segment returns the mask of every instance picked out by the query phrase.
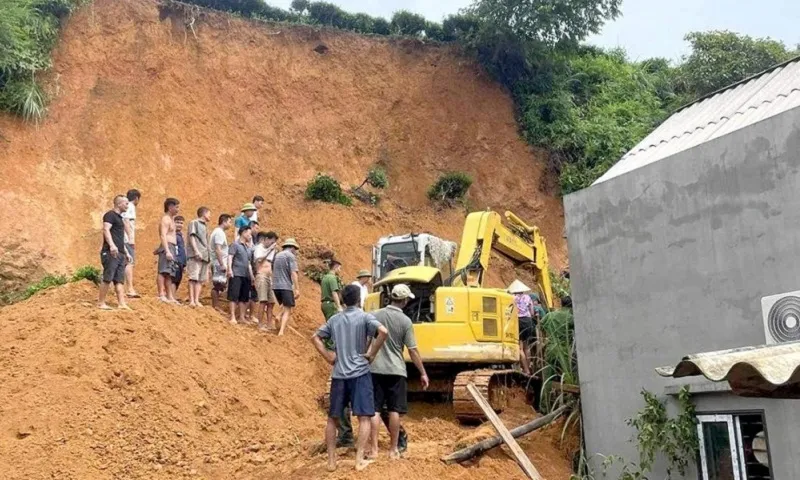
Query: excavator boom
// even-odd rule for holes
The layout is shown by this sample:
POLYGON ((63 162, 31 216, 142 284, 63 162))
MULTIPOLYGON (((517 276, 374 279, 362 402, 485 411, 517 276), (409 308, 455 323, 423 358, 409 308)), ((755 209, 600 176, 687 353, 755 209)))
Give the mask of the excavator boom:
POLYGON ((483 287, 491 256, 492 250, 497 250, 518 265, 531 264, 537 271, 537 284, 543 295, 543 300, 548 308, 553 308, 553 297, 549 274, 546 244, 537 227, 529 226, 511 212, 504 212, 509 226, 504 225, 498 212, 487 211, 470 213, 466 219, 456 266, 456 271, 460 273, 453 281, 453 286, 483 287))

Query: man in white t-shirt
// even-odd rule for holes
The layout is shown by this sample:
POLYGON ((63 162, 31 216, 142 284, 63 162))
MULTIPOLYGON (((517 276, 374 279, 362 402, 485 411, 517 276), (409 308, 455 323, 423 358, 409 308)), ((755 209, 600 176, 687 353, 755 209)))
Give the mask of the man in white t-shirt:
POLYGON ((220 294, 225 291, 227 284, 227 263, 229 252, 228 240, 225 231, 231 228, 234 219, 228 214, 223 214, 219 216, 218 225, 212 232, 209 239, 209 245, 212 273, 212 281, 213 285, 211 294, 212 298, 212 307, 225 313, 220 302, 220 294))
MULTIPOLYGON (((257 208, 250 219, 251 223, 253 221, 259 222, 259 212, 261 208, 262 208, 264 204, 264 200, 263 196, 259 195, 255 195, 251 203, 257 208)), ((266 225, 261 226, 265 227, 266 225)))
POLYGON ((136 291, 133 284, 134 280, 134 266, 136 257, 135 250, 135 236, 136 214, 136 209, 141 198, 141 193, 136 189, 130 189, 126 195, 129 201, 127 211, 122 213, 125 230, 124 241, 125 247, 131 259, 125 269, 125 288, 127 297, 132 298, 139 298, 140 296, 136 291))
POLYGON ((357 280, 351 283, 353 285, 360 286, 361 292, 360 306, 363 310, 365 304, 365 300, 369 293, 369 284, 372 279, 371 273, 367 270, 360 270, 357 276, 357 280))

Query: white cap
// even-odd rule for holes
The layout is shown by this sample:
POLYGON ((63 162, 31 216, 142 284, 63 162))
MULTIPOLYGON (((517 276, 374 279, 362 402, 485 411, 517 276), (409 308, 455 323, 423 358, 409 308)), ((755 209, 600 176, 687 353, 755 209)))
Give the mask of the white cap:
POLYGON ((408 286, 404 284, 397 284, 392 288, 391 295, 392 299, 400 300, 408 298, 413 300, 415 297, 408 286))

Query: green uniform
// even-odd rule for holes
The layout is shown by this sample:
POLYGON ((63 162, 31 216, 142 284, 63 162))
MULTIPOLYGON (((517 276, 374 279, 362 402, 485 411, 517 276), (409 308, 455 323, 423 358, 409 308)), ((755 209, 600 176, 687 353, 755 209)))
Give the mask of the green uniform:
POLYGON ((323 276, 321 283, 321 306, 324 317, 326 321, 338 312, 335 299, 341 289, 340 283, 337 276, 332 271, 323 276))

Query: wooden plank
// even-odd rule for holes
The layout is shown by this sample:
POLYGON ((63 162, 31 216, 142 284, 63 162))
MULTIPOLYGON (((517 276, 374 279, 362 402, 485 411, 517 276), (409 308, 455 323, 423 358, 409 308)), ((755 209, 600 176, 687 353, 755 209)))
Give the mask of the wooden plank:
MULTIPOLYGON (((499 436, 494 436, 462 449, 441 458, 441 460, 447 464, 458 463, 468 460, 502 444, 504 440, 499 436)), ((550 424, 563 414, 567 409, 566 405, 561 407, 547 415, 533 420, 530 422, 510 430, 512 437, 518 438, 550 424)))
POLYGON ((528 477, 532 480, 544 480, 508 430, 502 422, 487 400, 482 396, 474 384, 470 383, 466 387, 476 402, 481 408, 494 427, 511 450, 521 468, 528 477))

